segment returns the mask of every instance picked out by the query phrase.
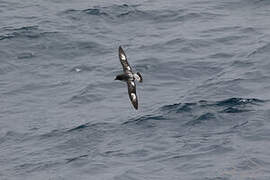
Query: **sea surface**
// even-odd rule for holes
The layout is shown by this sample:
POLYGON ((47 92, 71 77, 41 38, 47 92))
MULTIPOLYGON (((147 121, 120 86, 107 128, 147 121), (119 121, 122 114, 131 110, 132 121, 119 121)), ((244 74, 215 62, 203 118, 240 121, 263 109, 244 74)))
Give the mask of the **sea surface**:
POLYGON ((270 180, 270 0, 137 0, 131 1, 121 0, 0 0, 0 180, 237 180, 270 180), (139 102, 139 111, 133 108, 128 97, 126 83, 114 80, 115 76, 123 71, 118 58, 118 48, 121 44, 134 71, 142 73, 144 83, 137 83, 137 91, 139 102))

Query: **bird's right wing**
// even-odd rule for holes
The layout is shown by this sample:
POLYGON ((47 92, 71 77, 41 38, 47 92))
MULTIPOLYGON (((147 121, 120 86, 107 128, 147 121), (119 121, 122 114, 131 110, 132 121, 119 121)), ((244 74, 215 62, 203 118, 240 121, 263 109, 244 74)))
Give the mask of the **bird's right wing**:
POLYGON ((124 51, 120 45, 119 48, 119 58, 123 68, 123 71, 126 73, 132 73, 132 70, 127 60, 127 57, 124 51))
POLYGON ((129 97, 133 105, 136 110, 138 109, 138 99, 136 93, 136 85, 134 81, 129 81, 131 80, 127 81, 128 91, 129 97))

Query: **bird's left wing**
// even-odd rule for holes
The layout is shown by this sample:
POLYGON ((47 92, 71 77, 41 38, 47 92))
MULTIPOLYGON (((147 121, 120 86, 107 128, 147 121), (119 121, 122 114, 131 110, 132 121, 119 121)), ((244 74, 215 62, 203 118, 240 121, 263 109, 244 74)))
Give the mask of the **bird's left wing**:
POLYGON ((124 51, 120 45, 119 48, 119 58, 123 68, 123 71, 126 73, 132 73, 132 70, 127 60, 127 57, 124 51))
POLYGON ((136 85, 134 81, 129 80, 128 82, 127 80, 128 91, 129 97, 133 105, 136 110, 138 109, 138 99, 136 93, 136 85))

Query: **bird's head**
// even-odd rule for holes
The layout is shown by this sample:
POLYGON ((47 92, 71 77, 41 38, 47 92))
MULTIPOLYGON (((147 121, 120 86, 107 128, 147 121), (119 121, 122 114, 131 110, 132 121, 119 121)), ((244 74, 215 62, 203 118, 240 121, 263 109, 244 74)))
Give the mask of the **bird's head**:
POLYGON ((119 74, 121 75, 117 75, 115 78, 115 80, 125 81, 129 80, 127 79, 130 77, 125 74, 119 74))
POLYGON ((119 75, 117 75, 114 80, 122 80, 121 76, 119 75))

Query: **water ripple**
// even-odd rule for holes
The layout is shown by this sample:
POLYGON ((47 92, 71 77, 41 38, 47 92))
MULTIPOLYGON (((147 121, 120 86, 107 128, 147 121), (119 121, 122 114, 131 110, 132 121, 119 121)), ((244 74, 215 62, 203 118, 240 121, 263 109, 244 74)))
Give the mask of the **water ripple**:
MULTIPOLYGON (((145 115, 128 121, 123 124, 135 123, 136 124, 142 124, 146 122, 155 122, 167 120, 176 118, 173 116, 177 114, 187 115, 189 120, 184 124, 188 126, 192 126, 208 121, 217 119, 216 115, 217 116, 221 116, 224 112, 226 114, 237 113, 241 113, 253 111, 256 111, 256 106, 258 107, 262 105, 266 101, 254 98, 231 98, 215 102, 202 100, 198 102, 194 103, 180 103, 169 105, 165 105, 161 107, 158 113, 159 115, 145 115)), ((147 123, 150 125, 152 124, 147 123)))
POLYGON ((39 26, 23 26, 25 27, 16 28, 12 28, 8 27, 4 28, 4 31, 6 31, 9 33, 2 35, 0 35, 0 40, 10 39, 17 38, 25 38, 34 39, 42 37, 44 37, 56 34, 58 33, 56 32, 51 31, 53 32, 44 31, 39 28, 39 26))

